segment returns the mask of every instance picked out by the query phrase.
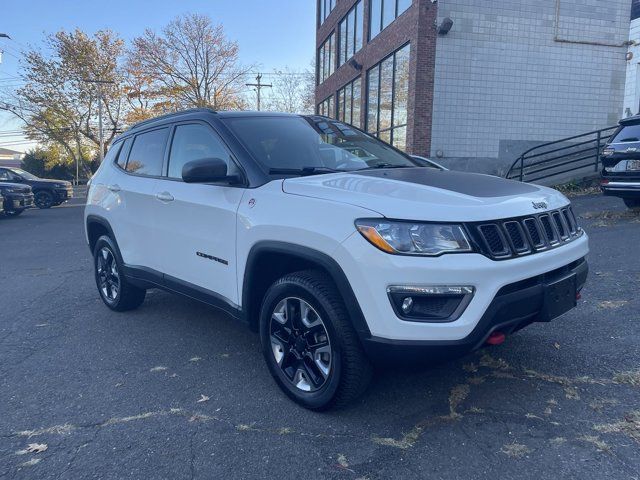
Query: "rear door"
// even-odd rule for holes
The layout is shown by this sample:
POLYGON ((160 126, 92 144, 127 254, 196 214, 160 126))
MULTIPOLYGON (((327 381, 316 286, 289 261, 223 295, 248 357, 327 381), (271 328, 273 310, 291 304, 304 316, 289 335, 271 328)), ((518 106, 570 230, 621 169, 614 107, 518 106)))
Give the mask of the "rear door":
POLYGON ((228 174, 241 174, 227 146, 209 124, 201 122, 190 122, 176 125, 173 130, 165 179, 158 182, 156 194, 160 248, 159 256, 167 285, 176 289, 198 286, 203 293, 234 307, 239 303, 236 278, 236 216, 245 188, 223 184, 188 184, 183 182, 181 177, 182 167, 189 161, 210 158, 219 158, 227 162, 228 174))
POLYGON ((161 272, 162 265, 159 256, 158 210, 160 206, 156 198, 156 186, 162 175, 170 127, 161 127, 138 134, 132 139, 128 139, 124 144, 117 161, 118 167, 108 181, 107 188, 117 197, 113 214, 110 218, 124 262, 130 266, 146 268, 161 272))

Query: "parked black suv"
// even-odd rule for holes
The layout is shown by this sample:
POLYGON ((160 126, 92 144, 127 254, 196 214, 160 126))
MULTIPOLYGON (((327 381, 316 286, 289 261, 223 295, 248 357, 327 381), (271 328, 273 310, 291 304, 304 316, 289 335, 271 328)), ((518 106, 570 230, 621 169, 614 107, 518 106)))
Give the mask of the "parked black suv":
POLYGON ((0 182, 0 193, 4 199, 2 203, 5 216, 18 216, 26 209, 32 207, 34 203, 34 196, 30 186, 22 184, 0 182))
POLYGON ((29 185, 33 191, 35 205, 39 208, 44 209, 59 205, 73 197, 73 190, 70 182, 61 180, 43 179, 21 169, 10 167, 0 167, 0 182, 4 182, 19 183, 29 185))
POLYGON ((640 115, 620 120, 620 125, 604 148, 602 159, 603 165, 601 187, 604 194, 621 197, 629 208, 640 208, 640 115))

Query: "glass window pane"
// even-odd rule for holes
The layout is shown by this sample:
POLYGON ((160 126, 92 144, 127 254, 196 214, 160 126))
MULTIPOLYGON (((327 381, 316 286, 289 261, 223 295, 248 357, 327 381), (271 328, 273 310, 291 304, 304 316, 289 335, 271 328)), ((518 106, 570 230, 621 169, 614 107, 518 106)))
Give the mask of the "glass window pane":
POLYGON ((118 155, 117 159, 117 163, 120 168, 125 169, 126 162, 133 138, 134 137, 128 137, 125 141, 118 155))
POLYGON ((378 138, 383 141, 387 143, 390 143, 391 141, 391 131, 389 130, 382 132, 379 133, 378 138))
POLYGON ((352 124, 352 84, 350 84, 345 87, 344 99, 345 101, 344 109, 346 113, 342 120, 349 124, 352 124))
POLYGON ((377 132, 379 100, 378 96, 379 80, 379 75, 380 67, 376 66, 370 70, 368 74, 367 89, 367 127, 366 126, 367 131, 373 133, 377 132))
POLYGON ((405 125, 407 122, 407 112, 409 89, 409 63, 410 47, 408 45, 396 53, 395 76, 394 101, 394 118, 393 122, 394 126, 399 125, 405 125))
POLYGON ((393 146, 403 151, 407 150, 406 149, 406 133, 407 127, 406 126, 402 127, 398 127, 393 130, 393 146))
POLYGON ((379 110, 380 110, 379 117, 380 115, 379 126, 380 130, 391 128, 392 114, 393 67, 393 57, 390 57, 383 61, 381 65, 379 110))
POLYGON ((412 0, 397 0, 397 16, 399 16, 411 6, 412 2, 412 0))
POLYGON ((328 73, 327 77, 333 74, 335 66, 334 48, 335 42, 335 33, 332 33, 330 37, 329 36, 328 48, 328 52, 329 64, 328 73))
POLYGON ((209 127, 197 124, 190 125, 181 125, 176 128, 171 147, 168 172, 168 177, 182 179, 182 169, 185 164, 190 161, 210 158, 218 158, 226 162, 231 168, 229 155, 221 142, 209 127))
POLYGON ((361 79, 357 78, 353 84, 353 98, 352 103, 353 107, 352 120, 353 125, 359 128, 361 127, 361 117, 360 119, 361 111, 361 79))
POLYGON ((347 16, 347 22, 348 26, 347 28, 346 51, 346 60, 352 57, 354 53, 354 30, 355 10, 351 10, 353 11, 347 16))
POLYGON ((375 37, 381 30, 382 8, 382 0, 371 0, 370 7, 370 29, 369 38, 371 39, 375 37))
POLYGON ((345 110, 344 101, 345 91, 346 90, 342 89, 338 91, 337 96, 337 116, 336 118, 341 121, 345 121, 345 110))
POLYGON ((127 164, 126 170, 133 173, 152 176, 160 176, 162 173, 162 166, 164 158, 165 147, 168 134, 168 128, 164 128, 137 135, 135 138, 127 164))
POLYGON ((396 7, 395 0, 383 0, 382 23, 382 29, 386 28, 395 18, 396 7))
POLYGON ((359 1, 356 7, 355 12, 355 52, 359 51, 363 45, 363 30, 364 20, 363 5, 363 1, 359 1))
POLYGON ((339 57, 338 64, 341 65, 345 63, 348 58, 347 49, 347 22, 345 18, 340 24, 340 33, 338 51, 339 49, 339 57))

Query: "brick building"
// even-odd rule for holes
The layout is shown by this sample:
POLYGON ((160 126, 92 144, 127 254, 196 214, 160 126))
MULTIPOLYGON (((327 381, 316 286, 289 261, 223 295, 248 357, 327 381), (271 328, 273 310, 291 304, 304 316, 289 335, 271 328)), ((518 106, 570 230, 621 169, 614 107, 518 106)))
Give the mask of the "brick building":
POLYGON ((562 138, 615 124, 622 114, 631 0, 401 0, 318 0, 316 111, 358 126, 409 152, 432 157, 453 168, 498 173, 524 150, 536 144, 562 138))

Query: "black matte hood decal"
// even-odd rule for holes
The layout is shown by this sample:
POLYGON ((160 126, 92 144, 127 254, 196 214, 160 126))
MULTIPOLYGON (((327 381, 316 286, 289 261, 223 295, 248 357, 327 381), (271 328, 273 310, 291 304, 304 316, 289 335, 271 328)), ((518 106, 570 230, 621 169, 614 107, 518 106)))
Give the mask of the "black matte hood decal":
POLYGON ((515 196, 539 191, 537 187, 524 183, 488 175, 449 171, 441 171, 429 168, 422 167, 416 168, 381 169, 352 172, 359 175, 406 182, 447 190, 475 197, 494 197, 515 196))

